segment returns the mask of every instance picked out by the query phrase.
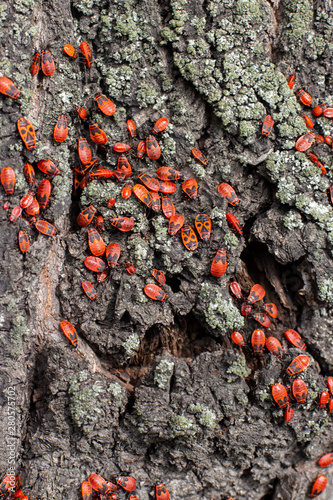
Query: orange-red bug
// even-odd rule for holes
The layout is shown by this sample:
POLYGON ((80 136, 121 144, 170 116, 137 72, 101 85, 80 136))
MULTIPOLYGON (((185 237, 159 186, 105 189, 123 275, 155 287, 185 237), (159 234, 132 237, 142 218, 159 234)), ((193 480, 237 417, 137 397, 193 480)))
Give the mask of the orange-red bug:
POLYGON ((30 163, 26 162, 24 168, 24 173, 25 177, 30 189, 35 186, 35 172, 33 167, 30 163))
POLYGON ((130 261, 126 261, 124 264, 126 269, 128 273, 132 275, 136 273, 136 270, 132 263, 130 261))
POLYGON ((148 136, 146 139, 146 153, 150 160, 156 160, 160 158, 161 154, 160 148, 156 139, 154 136, 148 136))
POLYGON ((138 176, 138 177, 141 181, 149 190, 154 192, 158 192, 160 188, 160 183, 157 179, 153 178, 148 175, 144 173, 140 173, 138 176))
POLYGON ((152 199, 151 194, 145 187, 140 184, 135 184, 132 190, 136 197, 149 208, 152 206, 152 199))
POLYGON ((118 218, 112 218, 110 221, 112 226, 116 227, 118 229, 123 232, 126 232, 132 230, 134 226, 134 221, 130 218, 124 217, 120 217, 118 218))
POLYGON ((318 157, 313 153, 309 151, 307 151, 304 153, 307 158, 312 162, 315 163, 319 161, 318 157))
POLYGON ((263 308, 263 310, 273 318, 277 318, 278 314, 278 310, 276 305, 273 303, 266 303, 268 304, 264 304, 262 308, 263 308))
POLYGON ((247 304, 247 302, 243 302, 243 305, 242 303, 240 311, 243 316, 247 316, 251 313, 252 307, 251 305, 247 304))
POLYGON ((121 486, 124 490, 129 491, 133 491, 136 487, 136 481, 134 478, 127 476, 118 476, 114 479, 116 479, 117 484, 121 486))
POLYGON ((83 55, 85 62, 86 66, 89 68, 92 64, 92 54, 91 49, 89 45, 86 41, 82 41, 80 45, 80 49, 83 55))
POLYGON ((83 481, 81 485, 81 488, 82 500, 92 500, 93 496, 93 489, 91 485, 88 481, 83 481))
POLYGON ((266 339, 266 347, 269 352, 279 358, 281 358, 283 351, 282 346, 279 340, 272 336, 271 336, 266 339))
POLYGON ((37 190, 37 198, 40 208, 44 209, 47 207, 48 203, 51 193, 51 184, 49 180, 45 179, 40 182, 40 183, 37 190))
POLYGON ((30 246, 29 240, 26 232, 22 230, 18 232, 18 239, 20 251, 23 253, 27 252, 29 250, 30 246))
POLYGON ((289 329, 288 330, 284 332, 284 334, 287 339, 290 343, 296 347, 300 348, 298 349, 306 350, 306 346, 303 340, 299 334, 295 330, 289 329))
POLYGON ((115 113, 116 109, 116 108, 113 102, 103 94, 96 94, 95 99, 99 108, 102 112, 104 114, 107 116, 111 116, 115 113))
POLYGON ((310 148, 316 136, 313 132, 309 132, 303 135, 296 141, 295 146, 298 151, 303 152, 310 148))
POLYGON ((126 184, 123 188, 121 192, 121 194, 122 198, 127 199, 132 195, 132 191, 133 189, 131 184, 126 184))
POLYGON ((295 75, 291 75, 288 80, 288 85, 291 90, 294 86, 295 82, 295 75))
POLYGON ((130 177, 132 174, 132 168, 128 161, 127 157, 123 154, 119 156, 117 164, 117 172, 121 172, 125 174, 125 177, 130 177))
POLYGON ((108 269, 104 270, 106 271, 101 272, 97 272, 97 274, 96 278, 98 283, 101 283, 107 278, 108 274, 108 269))
POLYGON ((165 277, 164 273, 156 269, 152 269, 150 272, 150 273, 154 278, 161 286, 165 285, 166 281, 166 277, 165 277))
POLYGON ((92 284, 88 281, 84 281, 82 284, 82 287, 85 293, 88 297, 89 299, 94 300, 97 298, 97 294, 95 289, 92 284))
POLYGON ((129 500, 139 500, 137 496, 138 495, 130 495, 129 500))
POLYGON ((167 297, 166 293, 157 285, 153 284, 147 284, 144 288, 144 293, 150 298, 154 300, 161 301, 165 301, 167 297))
POLYGON ((36 146, 36 137, 34 129, 31 123, 27 118, 23 117, 22 117, 17 120, 17 125, 20 136, 25 145, 28 150, 34 149, 36 146))
POLYGON ((30 72, 32 76, 34 76, 38 74, 40 67, 41 60, 41 56, 40 53, 36 52, 33 57, 32 63, 30 68, 30 72))
POLYGON ((60 171, 56 165, 51 160, 47 159, 48 160, 41 160, 37 162, 37 166, 39 169, 41 171, 46 174, 54 177, 55 176, 60 174, 60 171))
POLYGON ((92 156, 91 148, 90 147, 87 140, 83 137, 79 137, 78 142, 78 153, 80 160, 83 165, 86 165, 91 162, 92 156))
POLYGON ((292 385, 292 392, 298 404, 299 403, 304 403, 306 402, 307 394, 307 387, 305 383, 302 379, 295 379, 292 385))
POLYGON ((165 166, 157 169, 156 174, 156 175, 160 180, 165 181, 171 181, 175 180, 180 179, 184 176, 181 172, 170 167, 165 166))
POLYGON ((22 213, 22 209, 20 206, 17 206, 13 207, 13 208, 9 218, 9 222, 14 223, 16 222, 21 215, 22 213))
POLYGON ((64 334, 74 347, 77 347, 78 341, 76 330, 72 324, 70 322, 66 321, 62 321, 60 324, 61 329, 64 334))
POLYGON ((7 200, 3 205, 3 209, 6 210, 8 210, 9 206, 9 202, 7 200))
POLYGON ((278 405, 280 408, 284 408, 288 406, 289 402, 288 401, 287 389, 281 384, 277 383, 272 386, 272 395, 274 400, 278 405))
POLYGON ((328 392, 325 391, 320 394, 320 396, 319 405, 321 409, 325 408, 325 407, 329 401, 329 399, 330 397, 328 392))
POLYGON ((263 326, 268 328, 271 324, 271 321, 268 315, 264 313, 259 312, 252 315, 252 318, 263 326))
POLYGON ((201 239, 206 242, 210 239, 211 229, 211 219, 205 214, 198 214, 195 219, 195 226, 198 233, 201 239))
POLYGON ((312 102, 312 98, 311 95, 302 89, 301 89, 297 91, 297 93, 301 102, 305 105, 310 106, 312 102))
POLYGON ((168 126, 169 122, 167 118, 163 117, 159 119, 158 119, 152 129, 152 133, 155 134, 156 134, 163 131, 168 126))
POLYGON ((185 219, 184 216, 183 216, 179 214, 174 214, 176 215, 171 216, 169 220, 168 232, 173 236, 183 227, 185 219))
POLYGON ((6 194, 14 194, 16 178, 15 172, 12 167, 8 166, 1 169, 0 177, 1 183, 4 189, 6 194))
POLYGON ((112 208, 110 207, 114 206, 116 200, 114 199, 116 198, 110 198, 108 201, 107 208, 112 208))
POLYGON ((94 490, 101 494, 106 495, 117 489, 117 486, 110 482, 105 481, 102 477, 96 474, 91 474, 88 479, 88 481, 91 485, 94 490))
POLYGON ((129 134, 131 138, 134 138, 136 135, 136 126, 134 121, 130 119, 126 121, 126 123, 129 134))
POLYGON ((235 206, 239 203, 239 199, 236 194, 234 189, 228 184, 227 183, 223 183, 219 185, 218 190, 218 191, 227 201, 229 203, 233 206, 235 206))
POLYGON ((168 491, 165 487, 164 484, 159 481, 156 481, 155 488, 156 496, 156 500, 170 500, 170 495, 168 491))
POLYGON ((77 53, 75 49, 72 45, 68 44, 67 44, 63 46, 63 50, 65 53, 67 55, 72 58, 77 58, 77 53))
POLYGON ((227 261, 226 252, 223 248, 219 248, 212 262, 211 267, 211 274, 215 277, 220 277, 224 275, 226 271, 227 267, 227 261))
POLYGON ((159 195, 157 192, 151 191, 150 193, 152 200, 152 205, 151 207, 153 211, 158 212, 161 210, 161 200, 159 195))
POLYGON ((161 181, 160 183, 160 187, 159 192, 165 194, 170 194, 174 193, 177 189, 177 187, 175 183, 170 181, 161 181))
POLYGON ((206 165, 208 162, 207 158, 206 158, 200 150, 196 148, 193 148, 192 151, 192 155, 204 165, 206 165))
POLYGON ((114 147, 114 151, 118 153, 122 153, 130 151, 131 147, 131 146, 125 143, 115 143, 113 149, 114 147))
POLYGON ((88 226, 91 222, 95 214, 97 209, 92 205, 89 206, 82 211, 81 211, 77 218, 77 222, 80 227, 84 227, 88 226))
POLYGON ((327 385, 330 393, 333 395, 333 377, 331 376, 330 375, 327 379, 327 385))
POLYGON ((312 129, 314 126, 314 124, 311 118, 306 115, 307 114, 303 113, 300 115, 303 117, 305 124, 307 128, 312 129))
POLYGON ((91 179, 106 179, 111 178, 115 176, 115 172, 108 169, 102 166, 98 166, 94 171, 90 172, 87 174, 90 180, 91 179))
POLYGON ((331 453, 326 454, 323 456, 318 460, 318 464, 322 467, 326 467, 332 464, 333 462, 333 452, 329 452, 331 453))
POLYGON ((89 124, 89 128, 91 140, 95 143, 99 145, 104 145, 107 141, 107 137, 105 133, 97 124, 90 120, 89 124))
MULTIPOLYGON (((29 216, 34 216, 39 214, 40 210, 39 204, 36 198, 34 196, 33 202, 27 207, 25 209, 26 214, 31 215, 29 216)), ((31 224, 32 225, 34 222, 31 223, 31 224)))
POLYGON ((28 194, 21 198, 20 203, 20 207, 24 209, 29 207, 32 203, 34 199, 34 195, 33 194, 29 192, 28 194))
POLYGON ((333 118, 333 108, 331 107, 327 107, 324 111, 324 116, 329 118, 333 118))
POLYGON ((327 108, 327 104, 323 103, 324 104, 320 104, 313 108, 312 113, 315 117, 317 117, 323 114, 323 113, 327 108))
POLYGON ((109 243, 106 248, 106 258, 108 266, 112 269, 114 269, 115 268, 120 257, 121 252, 121 248, 119 244, 115 242, 113 243, 109 243))
POLYGON ((271 115, 267 115, 264 120, 262 127, 262 135, 264 135, 268 136, 271 132, 274 125, 274 120, 271 115))
POLYGON ((105 230, 104 220, 102 216, 100 215, 96 217, 95 224, 95 228, 100 232, 104 232, 105 230))
POLYGON ((190 198, 195 200, 197 198, 197 194, 198 186, 197 182, 195 179, 191 178, 192 179, 186 179, 182 184, 182 189, 190 198))
POLYGON ((198 245, 198 241, 194 231, 191 226, 187 225, 184 225, 181 229, 181 234, 183 243, 187 250, 191 251, 195 251, 197 249, 198 245))
POLYGON ((325 138, 321 135, 315 135, 315 143, 316 145, 321 144, 325 142, 324 139, 325 138))
POLYGON ((226 213, 226 218, 229 225, 233 228, 236 233, 242 235, 243 233, 243 231, 241 227, 240 226, 239 220, 232 214, 230 213, 226 213))
POLYGON ((48 50, 42 52, 41 63, 42 72, 43 72, 45 76, 52 76, 55 71, 55 64, 52 56, 50 51, 48 50))
POLYGON ((140 141, 137 147, 137 156, 138 158, 142 158, 144 156, 146 149, 146 142, 142 140, 143 141, 140 141))
POLYGON ((252 335, 251 338, 251 343, 253 348, 254 354, 261 354, 265 345, 265 335, 263 331, 259 329, 255 329, 257 330, 254 330, 252 335))
POLYGON ((323 475, 319 475, 317 479, 315 481, 313 485, 310 497, 313 498, 317 497, 319 494, 323 492, 327 485, 327 477, 323 475))
POLYGON ((87 116, 87 112, 84 108, 80 106, 76 106, 75 109, 78 114, 80 117, 80 118, 84 120, 86 117, 87 116))
POLYGON ((291 421, 294 414, 294 410, 291 406, 287 406, 284 411, 284 419, 286 422, 290 422, 291 421))
POLYGON ((174 204, 172 202, 169 197, 163 196, 162 197, 162 210, 165 217, 169 219, 174 215, 175 215, 176 211, 174 204))
POLYGON ((230 290, 235 297, 239 299, 242 299, 242 291, 240 286, 237 282, 233 282, 231 283, 230 284, 230 290))
POLYGON ((40 232, 45 235, 53 237, 56 235, 57 231, 57 230, 53 225, 46 221, 41 220, 37 220, 35 224, 35 228, 40 232))
POLYGON ((99 257, 103 255, 105 251, 105 244, 103 239, 95 228, 90 228, 88 231, 88 243, 91 253, 95 256, 99 257))
POLYGON ((239 346, 242 347, 245 345, 245 342, 243 337, 239 332, 235 331, 231 334, 231 338, 234 343, 239 346))
POLYGON ((67 117, 64 115, 60 115, 62 116, 59 116, 54 129, 54 137, 55 141, 60 143, 65 141, 68 135, 68 130, 67 117))
POLYGON ((20 92, 14 84, 10 79, 4 76, 0 76, 0 93, 1 93, 14 99, 20 98, 21 96, 20 92))
POLYGON ((106 271, 107 267, 104 261, 98 257, 94 256, 89 256, 85 258, 84 265, 90 270, 94 272, 98 272, 102 273, 102 272, 106 271))
POLYGON ((247 299, 247 303, 250 304, 252 304, 260 300, 265 296, 265 292, 264 288, 260 285, 259 284, 255 284, 251 289, 249 295, 247 299))
POLYGON ((293 375, 297 373, 299 373, 303 371, 308 367, 310 363, 310 359, 305 355, 299 355, 293 360, 286 370, 289 375, 293 375))

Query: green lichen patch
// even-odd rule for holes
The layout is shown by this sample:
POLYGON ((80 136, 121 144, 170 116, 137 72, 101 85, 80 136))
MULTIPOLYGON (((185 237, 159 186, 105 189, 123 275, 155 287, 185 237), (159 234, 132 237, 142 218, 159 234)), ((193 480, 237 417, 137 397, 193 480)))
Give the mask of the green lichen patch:
POLYGON ((230 332, 242 328, 244 325, 244 319, 234 305, 230 298, 226 299, 224 297, 217 286, 210 283, 204 282, 201 287, 199 298, 205 320, 216 336, 225 336, 230 332))
POLYGON ((138 334, 136 333, 129 335, 129 336, 123 344, 126 354, 128 357, 132 357, 134 353, 136 353, 140 345, 140 339, 138 334))
POLYGON ((155 367, 154 372, 154 383, 161 389, 166 390, 169 386, 171 378, 173 374, 174 368, 174 362, 168 359, 162 358, 155 367))
MULTIPOLYGON (((247 366, 245 357, 241 355, 239 355, 229 366, 226 370, 226 373, 233 374, 241 378, 245 378, 249 376, 251 372, 251 369, 247 366)), ((229 379, 230 382, 233 379, 229 379)))

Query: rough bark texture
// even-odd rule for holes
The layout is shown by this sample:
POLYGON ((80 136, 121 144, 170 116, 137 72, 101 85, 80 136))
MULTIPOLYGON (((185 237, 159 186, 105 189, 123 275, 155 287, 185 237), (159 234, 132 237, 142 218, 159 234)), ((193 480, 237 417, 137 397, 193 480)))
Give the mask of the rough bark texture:
MULTIPOLYGON (((48 240, 21 219, 14 225, 8 224, 8 215, 1 207, 1 406, 0 472, 7 474, 8 440, 7 398, 9 387, 15 387, 17 472, 21 472, 26 494, 47 499, 80 499, 80 483, 94 472, 110 478, 121 471, 137 478, 139 500, 153 498, 153 483, 160 478, 167 486, 173 499, 300 500, 308 498, 311 484, 321 472, 315 460, 332 449, 332 417, 318 406, 318 394, 326 388, 326 377, 333 374, 333 280, 333 211, 326 192, 331 183, 332 151, 324 144, 314 150, 329 171, 326 177, 294 148, 295 139, 307 131, 294 90, 289 89, 286 78, 294 72, 297 76, 296 88, 304 88, 313 95, 314 105, 323 102, 333 105, 332 37, 333 15, 328 1, 294 0, 203 0, 13 0, 0 4, 1 46, 0 72, 14 81, 24 95, 20 103, 0 95, 0 167, 11 165, 17 173, 17 188, 10 200, 13 207, 28 188, 23 175, 24 162, 51 158, 63 172, 52 181, 51 204, 42 217, 57 226, 57 237, 48 240), (138 200, 120 198, 121 184, 93 181, 78 198, 72 195, 72 168, 78 164, 77 136, 89 137, 86 125, 72 114, 69 137, 63 144, 53 143, 53 129, 57 116, 71 113, 74 103, 84 105, 108 136, 108 144, 128 140, 126 119, 135 119, 141 140, 146 137, 157 118, 167 115, 171 124, 158 138, 162 152, 161 165, 173 166, 199 182, 199 198, 191 202, 179 188, 171 198, 191 226, 197 213, 208 213, 214 225, 211 240, 193 253, 186 251, 179 237, 172 239, 168 234, 165 217, 147 212, 138 200), (256 323, 239 315, 239 303, 230 296, 227 284, 236 277, 247 293, 254 282, 265 286, 267 302, 277 303, 280 313, 267 333, 280 339, 286 351, 281 361, 267 352, 257 360, 250 349, 238 350, 230 341, 230 332, 241 329, 248 343, 256 323), (122 246, 121 262, 112 276, 98 287, 98 301, 91 302, 82 292, 81 281, 96 279, 82 264, 88 253, 87 232, 75 223, 79 211, 93 202, 107 222, 106 243, 116 241, 122 246), (271 384, 286 381, 285 368, 300 351, 287 345, 282 333, 288 328, 296 329, 306 341, 311 364, 303 376, 309 390, 307 403, 297 408, 289 425, 271 398, 271 384), (32 54, 48 45, 57 63, 53 77, 31 77, 29 70, 32 54), (166 303, 153 302, 142 293, 152 267, 166 271, 166 303), (90 71, 61 52, 65 42, 78 47, 82 39, 92 44, 94 63, 90 71), (26 115, 37 129, 37 148, 29 153, 18 138, 15 121, 26 115), (209 274, 211 260, 221 245, 228 250, 228 271, 218 280, 209 274), (101 114, 92 97, 99 92, 109 95, 118 108, 112 119, 101 114), (76 325, 80 346, 73 352, 58 326, 63 318, 76 325), (242 203, 232 210, 216 190, 221 181, 234 186, 242 203), (136 221, 132 234, 111 231, 109 217, 128 215, 136 221), (226 223, 225 212, 235 212, 244 228, 244 238, 236 237, 226 223), (32 249, 23 257, 17 246, 17 229, 28 231, 32 249), (269 112, 275 118, 274 132, 267 138, 260 135, 262 119, 269 112), (191 157, 191 148, 200 147, 210 160, 205 168, 191 157), (129 258, 138 270, 132 277, 124 271, 123 262, 129 258), (106 209, 110 196, 117 200, 113 209, 106 209)), ((141 170, 155 175, 157 163, 130 156, 134 179, 141 170)), ((332 121, 323 117, 316 120, 316 134, 333 135, 332 121)), ((111 148, 98 154, 112 169, 118 158, 111 148)), ((329 484, 322 500, 333 497, 333 472, 327 471, 329 484)), ((1 206, 7 197, 1 188, 1 206)))

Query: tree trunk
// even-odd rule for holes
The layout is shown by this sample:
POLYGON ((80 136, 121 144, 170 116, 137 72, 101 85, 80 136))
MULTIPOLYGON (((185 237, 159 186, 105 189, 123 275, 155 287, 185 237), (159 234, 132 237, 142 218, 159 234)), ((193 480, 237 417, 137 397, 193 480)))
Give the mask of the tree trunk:
MULTIPOLYGON (((328 191, 332 178, 332 147, 316 140, 311 149, 328 171, 326 175, 294 146, 297 139, 308 132, 301 111, 312 117, 311 108, 322 103, 333 106, 332 37, 333 18, 330 1, 290 0, 113 0, 13 0, 0 5, 1 45, 1 74, 11 79, 23 95, 19 101, 0 95, 0 168, 12 165, 16 175, 15 193, 9 196, 1 187, 1 406, 0 470, 3 477, 14 470, 22 476, 23 492, 31 498, 79 500, 81 482, 94 472, 112 482, 117 474, 135 476, 139 500, 155 498, 154 483, 161 480, 173 499, 196 500, 302 500, 309 497, 314 479, 323 472, 329 479, 321 500, 333 497, 333 472, 317 466, 317 459, 332 450, 332 414, 318 406, 320 392, 327 391, 327 376, 333 374, 332 312, 333 308, 333 213, 328 191), (153 212, 133 195, 125 200, 120 194, 125 183, 137 184, 140 172, 156 177, 156 168, 166 165, 181 171, 184 179, 196 178, 199 196, 191 200, 176 179, 177 191, 169 197, 191 228, 198 214, 206 214, 212 221, 211 237, 194 251, 186 250, 179 232, 173 237, 168 234, 168 221, 161 211, 153 212), (52 189, 49 206, 36 217, 56 226, 56 237, 43 236, 21 216, 15 224, 8 221, 11 210, 30 189, 22 171, 28 161, 36 170, 36 191, 40 180, 49 178, 37 168, 37 161, 51 159, 62 172, 51 179, 52 189), (104 242, 120 244, 120 260, 104 282, 96 284, 96 274, 85 267, 84 260, 90 254, 86 229, 77 225, 79 211, 93 204, 105 221, 104 242), (134 174, 124 182, 93 180, 82 190, 73 191, 74 168, 79 168, 78 137, 85 137, 103 166, 115 171, 119 154, 112 149, 116 142, 129 143, 132 149, 127 155, 134 174), (310 366, 300 374, 308 389, 307 403, 299 404, 290 396, 296 414, 288 424, 272 397, 272 384, 290 385, 297 376, 289 377, 285 369, 300 353, 310 357, 310 366), (279 313, 267 329, 239 311, 255 282, 265 287, 265 299, 252 305, 252 314, 261 311, 263 303, 276 303, 279 313), (150 135, 155 121, 167 116, 170 126, 155 136, 162 150, 159 161, 136 157, 137 143, 150 135), (284 351, 281 360, 267 351, 255 356, 250 342, 254 328, 280 340, 284 351), (33 54, 50 49, 57 68, 52 76, 29 74, 33 54), (165 272, 167 301, 154 301, 143 294, 146 283, 153 283, 152 267, 165 272), (37 138, 37 148, 28 150, 19 137, 16 122, 23 115, 33 123, 37 138), (83 57, 69 58, 62 49, 66 43, 73 45, 79 54, 82 40, 92 47, 93 63, 89 69, 83 57), (227 251, 227 269, 223 277, 213 277, 209 269, 219 247, 227 251), (64 143, 56 143, 52 135, 58 116, 67 115, 70 133, 64 143), (95 122, 107 133, 107 145, 100 148, 90 140, 88 120, 95 122), (101 92, 117 105, 112 117, 102 114, 93 97, 101 92), (59 327, 64 319, 75 325, 79 340, 77 349, 71 346, 59 327), (234 207, 217 191, 221 182, 232 185, 241 203, 234 207), (134 219, 134 230, 123 233, 111 225, 111 218, 124 216, 134 219), (306 352, 288 343, 283 332, 295 329, 306 342, 306 352), (18 230, 28 232, 30 250, 22 255, 18 246, 18 230), (82 281, 90 280, 97 291, 97 300, 90 300, 82 291, 82 281), (247 345, 241 349, 229 339, 232 331, 241 331, 247 345), (302 88, 314 98, 311 107, 303 105, 295 92, 302 88), (261 134, 264 116, 271 115, 275 123, 269 136, 261 134), (226 212, 236 216, 244 234, 239 234, 227 224, 226 212), (232 280, 242 285, 242 301, 229 292, 232 280), (125 124, 129 118, 136 122, 137 138, 130 138, 125 124), (190 152, 198 147, 209 161, 203 166, 190 152), (137 269, 133 276, 127 273, 123 262, 130 261, 137 269), (89 112, 85 121, 74 110, 78 104, 89 112), (297 76, 293 90, 288 87, 289 75, 297 76), (108 209, 108 199, 115 198, 115 205, 108 209), (7 211, 2 208, 7 199, 11 205, 7 211)), ((331 117, 316 117, 313 132, 325 136, 333 135, 331 117)))

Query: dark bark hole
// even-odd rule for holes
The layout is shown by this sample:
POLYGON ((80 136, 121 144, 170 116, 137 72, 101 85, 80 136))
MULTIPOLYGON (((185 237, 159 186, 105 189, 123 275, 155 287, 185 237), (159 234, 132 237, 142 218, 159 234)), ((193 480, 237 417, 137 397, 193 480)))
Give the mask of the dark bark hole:
POLYGON ((176 276, 171 276, 173 277, 167 278, 166 282, 171 288, 174 293, 176 293, 180 291, 181 280, 176 276))
POLYGON ((167 349, 173 356, 192 359, 203 352, 216 350, 217 346, 217 341, 212 337, 209 334, 199 322, 195 315, 191 313, 184 317, 179 316, 175 318, 175 323, 171 326, 165 326, 158 324, 153 326, 146 332, 144 337, 141 342, 138 353, 133 360, 133 364, 143 366, 150 366, 153 362, 156 355, 161 353, 163 349, 167 349))

